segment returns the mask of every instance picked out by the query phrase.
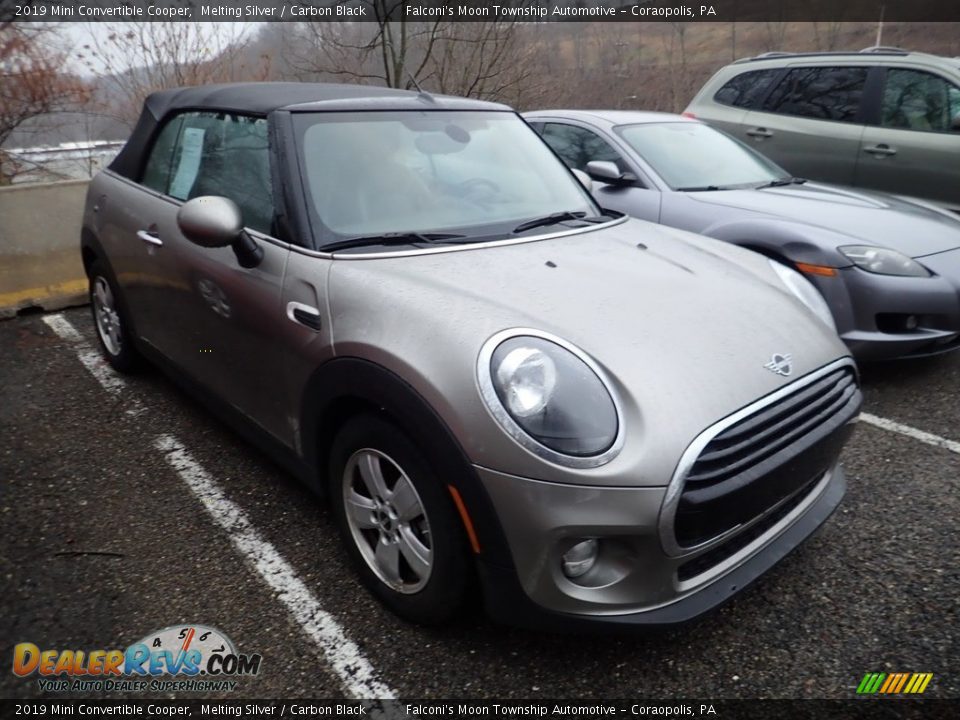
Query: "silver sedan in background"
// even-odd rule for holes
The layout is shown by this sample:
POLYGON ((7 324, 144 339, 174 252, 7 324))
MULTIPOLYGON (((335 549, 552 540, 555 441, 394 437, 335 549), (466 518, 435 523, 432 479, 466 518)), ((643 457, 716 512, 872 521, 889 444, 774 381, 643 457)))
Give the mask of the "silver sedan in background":
POLYGON ((815 183, 794 176, 735 139, 700 122, 672 114, 622 111, 542 111, 525 114, 527 120, 570 167, 587 172, 595 182, 593 191, 600 205, 641 218, 720 239, 754 250, 804 273, 828 302, 841 337, 859 360, 878 360, 934 354, 960 348, 960 218, 937 207, 884 194, 815 183))

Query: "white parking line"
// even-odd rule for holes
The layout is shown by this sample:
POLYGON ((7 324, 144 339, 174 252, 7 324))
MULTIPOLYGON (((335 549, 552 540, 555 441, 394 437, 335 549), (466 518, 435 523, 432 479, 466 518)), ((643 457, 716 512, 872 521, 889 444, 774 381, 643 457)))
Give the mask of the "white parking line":
POLYGON ((898 433, 932 446, 939 447, 960 455, 960 442, 955 441, 884 418, 867 413, 861 413, 860 418, 863 422, 888 431, 898 433))
POLYGON ((194 493, 217 524, 227 532, 236 548, 256 569, 308 635, 320 646, 334 671, 355 698, 394 699, 394 693, 377 679, 372 667, 334 618, 323 609, 292 567, 250 522, 241 508, 228 498, 205 470, 194 460, 177 439, 169 435, 162 435, 154 441, 154 446, 164 453, 168 462, 194 493))
MULTIPOLYGON (((74 344, 80 361, 100 384, 111 396, 118 397, 126 385, 123 379, 115 373, 103 359, 100 353, 86 341, 67 319, 60 314, 45 315, 42 319, 56 334, 74 344)), ((127 415, 136 416, 143 412, 144 408, 135 398, 127 398, 127 415)))
MULTIPOLYGON (((227 532, 236 549, 249 561, 308 636, 317 644, 349 695, 359 699, 395 700, 395 693, 377 678, 375 670, 333 616, 324 610, 294 569, 251 523, 241 508, 228 498, 212 478, 175 437, 165 434, 156 438, 153 444, 200 501, 217 525, 227 532)), ((74 344, 79 359, 109 394, 116 395, 128 384, 110 369, 62 314, 43 316, 44 322, 62 338, 74 344)), ((144 406, 129 395, 127 401, 142 411, 144 406)))

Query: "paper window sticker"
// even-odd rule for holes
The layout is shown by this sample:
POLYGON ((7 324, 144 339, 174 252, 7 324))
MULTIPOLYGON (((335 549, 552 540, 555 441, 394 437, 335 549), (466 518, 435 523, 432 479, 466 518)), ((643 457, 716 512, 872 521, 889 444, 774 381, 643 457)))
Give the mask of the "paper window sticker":
POLYGON ((198 174, 203 146, 205 130, 201 128, 185 128, 181 144, 182 149, 178 166, 170 188, 170 195, 184 200, 189 194, 198 174))

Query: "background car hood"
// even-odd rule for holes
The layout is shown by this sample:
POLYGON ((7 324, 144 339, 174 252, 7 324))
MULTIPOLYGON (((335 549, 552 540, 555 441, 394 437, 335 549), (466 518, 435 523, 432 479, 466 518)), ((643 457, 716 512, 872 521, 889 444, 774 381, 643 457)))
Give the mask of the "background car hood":
POLYGON ((636 219, 618 225, 571 236, 521 244, 396 258, 335 261, 329 285, 335 354, 367 358, 396 372, 421 393, 453 429, 472 462, 526 477, 617 485, 666 485, 683 450, 700 431, 754 400, 848 353, 838 338, 784 289, 763 257, 728 244, 636 219), (481 400, 476 382, 477 358, 484 341, 501 330, 527 327, 556 334, 586 351, 608 372, 624 406, 628 442, 616 460, 596 470, 551 469, 500 431, 481 400), (763 367, 774 353, 793 354, 793 374, 787 379, 763 367))
POLYGON ((774 217, 792 220, 842 233, 850 237, 853 243, 874 244, 895 249, 911 257, 920 257, 960 247, 960 218, 949 212, 929 208, 917 203, 880 193, 867 192, 808 182, 803 184, 758 190, 748 189, 690 193, 691 199, 706 204, 734 208, 774 217))

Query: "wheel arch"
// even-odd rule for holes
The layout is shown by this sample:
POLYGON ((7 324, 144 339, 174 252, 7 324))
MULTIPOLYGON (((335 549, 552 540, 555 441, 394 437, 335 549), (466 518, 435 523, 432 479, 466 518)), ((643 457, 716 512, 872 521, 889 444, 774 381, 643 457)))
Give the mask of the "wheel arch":
POLYGON ((321 495, 326 493, 326 477, 330 449, 337 432, 349 418, 359 413, 373 413, 397 425, 424 453, 439 477, 460 495, 476 535, 483 560, 501 565, 512 565, 506 539, 489 498, 462 447, 449 427, 419 392, 394 372, 368 360, 347 357, 330 360, 315 371, 308 382, 302 397, 300 417, 300 441, 303 458, 310 471, 310 482, 321 495))
POLYGON ((88 228, 81 229, 81 254, 84 270, 87 276, 89 276, 91 267, 95 261, 100 260, 109 265, 99 241, 93 232, 88 228))

